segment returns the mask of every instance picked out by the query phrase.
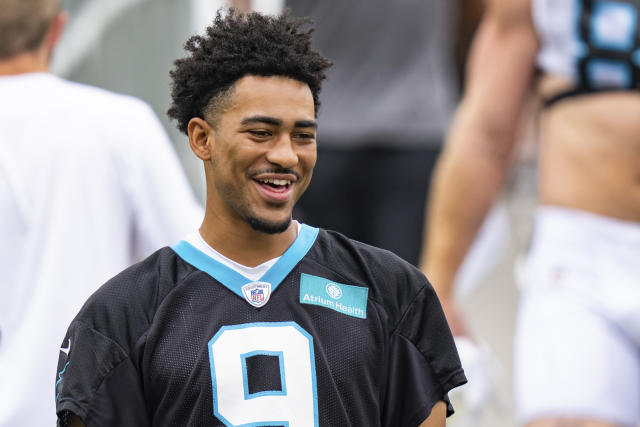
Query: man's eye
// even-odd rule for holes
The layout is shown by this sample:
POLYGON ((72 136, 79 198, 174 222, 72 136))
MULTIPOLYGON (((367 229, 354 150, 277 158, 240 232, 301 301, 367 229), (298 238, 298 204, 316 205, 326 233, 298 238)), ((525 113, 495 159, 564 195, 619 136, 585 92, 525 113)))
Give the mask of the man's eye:
POLYGON ((315 137, 315 135, 311 133, 299 133, 294 135, 296 138, 303 139, 314 139, 315 137))
POLYGON ((270 132, 262 130, 249 130, 251 131, 247 131, 253 136, 262 138, 266 137, 268 137, 272 134, 270 132))

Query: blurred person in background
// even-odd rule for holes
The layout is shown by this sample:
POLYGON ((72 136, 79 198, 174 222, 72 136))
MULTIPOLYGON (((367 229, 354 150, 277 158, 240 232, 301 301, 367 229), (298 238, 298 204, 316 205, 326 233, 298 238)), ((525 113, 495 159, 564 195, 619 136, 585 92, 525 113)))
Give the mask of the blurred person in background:
POLYGON ((53 373, 57 363, 57 351, 68 324, 90 294, 111 275, 163 246, 173 243, 199 223, 203 211, 194 198, 164 130, 150 108, 140 100, 61 80, 48 72, 52 52, 65 24, 65 14, 61 12, 59 0, 0 0, 0 269, 3 275, 0 286, 0 426, 45 426, 55 424, 54 385, 53 373))
POLYGON ((636 426, 640 419, 640 186, 640 56, 639 1, 560 0, 489 0, 471 51, 465 92, 434 175, 428 210, 425 247, 421 265, 436 288, 454 335, 471 335, 453 292, 455 276, 484 218, 505 181, 515 143, 518 124, 528 93, 534 92, 544 105, 538 119, 540 145, 538 184, 539 198, 532 241, 525 270, 515 338, 515 396, 518 421, 530 427, 562 426, 583 427, 636 426))
MULTIPOLYGON (((424 207, 432 166, 440 152, 443 136, 458 98, 457 45, 463 46, 482 2, 475 0, 404 0, 400 2, 389 0, 286 0, 283 5, 298 16, 309 16, 317 25, 313 45, 325 55, 333 59, 335 66, 330 72, 322 96, 323 106, 318 119, 322 126, 318 150, 319 163, 314 173, 314 181, 300 201, 296 213, 304 221, 343 233, 359 241, 390 250, 416 266, 421 244, 424 207)), ((251 5, 248 0, 235 0, 233 5, 241 9, 251 5)))

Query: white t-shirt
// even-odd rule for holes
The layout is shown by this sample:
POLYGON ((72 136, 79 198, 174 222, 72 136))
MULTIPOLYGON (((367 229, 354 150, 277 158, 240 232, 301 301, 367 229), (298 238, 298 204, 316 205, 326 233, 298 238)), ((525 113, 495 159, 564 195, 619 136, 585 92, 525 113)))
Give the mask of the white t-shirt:
POLYGON ((199 225, 204 213, 192 193, 178 159, 162 126, 149 106, 137 99, 66 81, 47 73, 0 77, 0 403, 0 426, 38 426, 55 425, 54 387, 59 348, 67 327, 89 295, 111 276, 159 248, 174 243, 199 225))
MULTIPOLYGON (((281 258, 278 257, 268 260, 257 266, 251 267, 243 265, 226 257, 214 249, 204 240, 199 231, 196 231, 187 236, 184 240, 210 257, 240 274, 245 277, 253 281, 257 281, 281 258)), ((299 234, 303 225, 294 219, 293 221, 297 228, 297 233, 299 234)))

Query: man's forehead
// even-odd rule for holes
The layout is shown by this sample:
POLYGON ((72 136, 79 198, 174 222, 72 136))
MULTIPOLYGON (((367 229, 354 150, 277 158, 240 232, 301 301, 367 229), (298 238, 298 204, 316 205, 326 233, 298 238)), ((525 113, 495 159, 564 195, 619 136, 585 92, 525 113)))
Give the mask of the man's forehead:
POLYGON ((291 78, 279 76, 264 77, 250 75, 240 79, 233 85, 231 93, 231 105, 227 112, 242 116, 239 120, 244 120, 249 117, 270 117, 282 121, 288 121, 315 120, 315 107, 311 90, 307 84, 291 78))

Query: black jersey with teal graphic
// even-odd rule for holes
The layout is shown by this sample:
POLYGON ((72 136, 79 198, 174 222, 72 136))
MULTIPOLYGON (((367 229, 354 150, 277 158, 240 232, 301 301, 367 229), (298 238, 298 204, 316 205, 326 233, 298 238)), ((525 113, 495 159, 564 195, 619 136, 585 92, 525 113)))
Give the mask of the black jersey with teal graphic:
POLYGON ((538 61, 543 71, 567 77, 567 71, 576 85, 554 95, 545 101, 545 106, 550 106, 561 100, 574 96, 606 91, 619 91, 640 90, 640 0, 620 0, 612 1, 590 0, 533 0, 533 8, 540 44, 538 61))
POLYGON ((445 399, 449 390, 466 382, 447 323, 432 287, 419 271, 391 253, 350 240, 339 234, 303 225, 296 241, 259 281, 253 282, 183 241, 172 248, 164 248, 110 280, 92 296, 72 323, 65 338, 56 379, 56 402, 62 425, 68 410, 80 416, 88 427, 127 426, 416 426, 427 417, 435 402, 445 399))

